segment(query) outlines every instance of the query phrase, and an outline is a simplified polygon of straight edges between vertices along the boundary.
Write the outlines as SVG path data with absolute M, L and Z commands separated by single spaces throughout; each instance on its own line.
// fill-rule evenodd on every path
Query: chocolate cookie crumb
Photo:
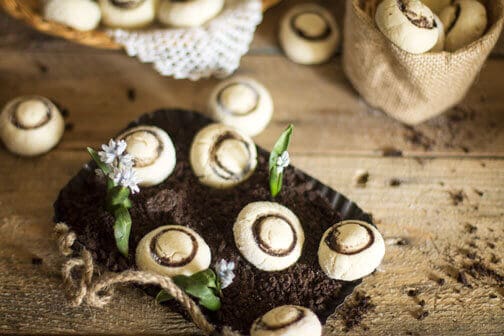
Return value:
M 471 286 L 468 281 L 466 275 L 464 271 L 459 271 L 457 277 L 457 281 L 467 287 L 471 287 Z
M 484 194 L 484 192 L 475 188 L 472 189 L 477 193 L 478 196 L 482 197 Z
M 136 90 L 134 88 L 131 88 L 127 89 L 127 96 L 129 101 L 134 102 L 136 99 Z
M 385 147 L 381 149 L 382 156 L 385 157 L 401 157 L 403 156 L 403 152 L 393 147 Z
M 418 304 L 419 306 L 424 307 L 426 303 L 425 300 L 424 301 L 423 299 L 419 301 Z
M 416 289 L 410 289 L 407 291 L 407 295 L 410 297 L 416 297 L 419 293 L 420 292 Z
M 429 317 L 429 313 L 428 311 L 420 310 L 416 318 L 420 321 L 424 320 L 428 315 Z
M 75 126 L 74 123 L 66 123 L 65 126 L 65 131 L 71 131 L 73 130 Z
M 475 233 L 477 231 L 477 227 L 476 227 L 473 225 L 469 223 L 466 223 L 464 227 L 466 232 L 470 234 Z
M 440 279 L 436 279 L 438 280 L 436 281 L 438 285 L 443 286 L 446 282 L 447 281 L 443 278 L 438 278 Z
M 41 258 L 35 257 L 31 259 L 32 266 L 33 265 L 40 265 L 44 262 L 43 261 Z
M 369 179 L 370 174 L 366 171 L 362 170 L 358 170 L 355 175 L 354 177 L 354 181 L 356 185 L 357 186 L 363 188 L 365 187 Z
M 457 206 L 464 201 L 467 197 L 463 190 L 457 190 L 453 191 L 448 191 L 450 197 L 454 206 Z
M 342 307 L 338 309 L 341 317 L 342 317 L 344 325 L 345 326 L 344 331 L 347 332 L 354 327 L 359 325 L 367 313 L 374 310 L 376 308 L 375 304 L 371 302 L 371 297 L 366 295 L 366 293 L 358 291 L 350 298 L 346 301 Z
M 389 185 L 392 187 L 397 187 L 401 185 L 402 183 L 402 181 L 396 178 L 394 178 L 389 181 Z
M 36 65 L 37 67 L 40 72 L 40 73 L 44 74 L 48 73 L 49 69 L 46 65 L 38 61 L 37 60 Z

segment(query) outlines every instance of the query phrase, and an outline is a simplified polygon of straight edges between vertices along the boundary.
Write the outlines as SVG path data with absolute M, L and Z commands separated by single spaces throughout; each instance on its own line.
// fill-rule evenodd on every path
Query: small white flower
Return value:
M 133 167 L 133 157 L 129 154 L 124 154 L 119 157 L 119 165 L 122 166 L 129 167 Z
M 223 259 L 222 259 L 216 263 L 215 268 L 218 277 L 219 277 L 221 284 L 221 288 L 223 289 L 229 286 L 233 281 L 235 276 L 234 272 L 233 272 L 235 268 L 235 264 L 233 261 L 229 262 Z
M 277 159 L 276 165 L 277 167 L 278 172 L 283 172 L 284 169 L 290 165 L 290 157 L 288 151 L 284 151 Z
M 107 146 L 106 144 L 102 145 L 102 150 L 98 154 L 102 162 L 108 165 L 112 165 L 115 161 L 119 159 L 126 149 L 127 145 L 125 141 L 121 140 L 117 142 L 111 138 Z
M 109 178 L 117 185 L 122 185 L 120 186 L 126 187 L 130 189 L 132 194 L 136 194 L 139 190 L 138 183 L 139 181 L 134 171 L 131 167 L 126 166 L 122 166 L 116 167 L 114 166 L 109 174 Z

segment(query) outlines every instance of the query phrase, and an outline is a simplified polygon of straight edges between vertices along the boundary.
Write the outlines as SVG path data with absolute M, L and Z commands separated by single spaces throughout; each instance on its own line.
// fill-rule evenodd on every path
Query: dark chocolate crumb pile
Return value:
M 376 308 L 375 304 L 372 301 L 370 296 L 366 295 L 366 292 L 357 291 L 353 296 L 346 301 L 342 307 L 338 309 L 338 313 L 343 320 L 344 326 L 344 331 L 346 332 L 350 330 L 356 326 L 360 325 L 366 314 L 372 311 Z
M 105 203 L 105 182 L 94 175 L 93 168 L 83 170 L 63 189 L 55 206 L 56 220 L 65 222 L 77 233 L 79 242 L 88 248 L 96 261 L 113 271 L 121 271 L 135 266 L 134 253 L 139 240 L 148 232 L 162 225 L 173 224 L 183 225 L 192 228 L 202 236 L 210 247 L 212 255 L 212 267 L 220 258 L 236 262 L 235 278 L 233 283 L 223 291 L 222 308 L 216 313 L 206 312 L 211 321 L 221 326 L 227 325 L 240 332 L 247 333 L 253 321 L 274 307 L 286 304 L 300 305 L 312 309 L 323 322 L 354 288 L 358 282 L 344 282 L 329 279 L 320 268 L 317 257 L 318 245 L 324 231 L 333 224 L 341 220 L 340 214 L 316 191 L 312 190 L 313 179 L 292 167 L 285 169 L 284 188 L 275 201 L 288 207 L 298 216 L 303 226 L 306 236 L 302 255 L 299 261 L 287 270 L 278 272 L 266 272 L 256 269 L 241 256 L 235 246 L 232 229 L 235 219 L 242 208 L 250 202 L 259 201 L 271 201 L 268 186 L 267 154 L 260 152 L 257 169 L 250 179 L 236 187 L 228 190 L 217 190 L 201 185 L 193 173 L 188 162 L 190 145 L 195 133 L 208 123 L 205 119 L 166 118 L 162 120 L 156 120 L 155 124 L 165 129 L 171 137 L 176 147 L 177 164 L 173 173 L 166 181 L 156 186 L 142 189 L 140 193 L 132 196 L 133 206 L 130 210 L 133 222 L 130 241 L 130 257 L 126 259 L 117 252 L 113 236 L 113 219 L 103 207 Z M 359 323 L 363 314 L 374 307 L 365 295 L 359 294 L 356 307 L 345 309 L 349 327 Z

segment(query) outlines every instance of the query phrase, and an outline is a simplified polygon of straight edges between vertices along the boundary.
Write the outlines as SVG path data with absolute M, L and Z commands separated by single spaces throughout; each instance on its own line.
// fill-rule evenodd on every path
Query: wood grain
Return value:
M 504 274 L 504 132 L 504 77 L 504 58 L 492 56 L 465 100 L 454 110 L 414 129 L 408 128 L 365 105 L 344 77 L 338 56 L 328 64 L 312 67 L 299 66 L 285 59 L 276 46 L 275 30 L 279 16 L 291 5 L 290 1 L 271 10 L 258 32 L 250 54 L 244 58 L 239 73 L 256 77 L 271 90 L 275 103 L 275 116 L 269 128 L 256 139 L 258 144 L 270 148 L 283 126 L 292 121 L 296 127 L 292 147 L 293 164 L 345 194 L 372 214 L 389 245 L 384 263 L 376 273 L 365 279 L 359 290 L 370 295 L 376 309 L 365 315 L 361 324 L 345 333 L 341 310 L 336 311 L 325 328 L 325 335 L 502 335 L 504 331 L 504 289 L 495 277 L 467 275 L 466 286 L 457 280 L 459 271 L 476 260 L 499 274 Z M 68 129 L 60 145 L 47 155 L 31 159 L 17 158 L 0 147 L 0 334 L 195 335 L 196 328 L 180 316 L 159 305 L 134 286 L 124 287 L 111 305 L 103 309 L 69 308 L 61 291 L 60 264 L 52 236 L 52 203 L 61 188 L 88 159 L 84 146 L 98 146 L 139 115 L 157 108 L 170 107 L 205 110 L 207 97 L 218 80 L 178 81 L 160 77 L 148 66 L 117 52 L 98 51 L 39 34 L 0 14 L 0 105 L 18 94 L 40 94 L 52 98 L 68 110 Z M 365 171 L 370 175 L 365 186 L 355 184 L 354 179 L 358 171 Z M 416 297 L 407 296 L 409 289 L 419 290 Z M 422 320 L 416 319 L 423 310 L 430 314 Z M 127 98 L 132 89 L 135 99 Z

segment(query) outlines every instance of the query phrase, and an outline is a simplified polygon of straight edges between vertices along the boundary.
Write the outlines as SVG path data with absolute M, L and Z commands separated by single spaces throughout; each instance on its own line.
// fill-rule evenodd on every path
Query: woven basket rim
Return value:
M 7 14 L 16 19 L 22 21 L 29 26 L 43 33 L 54 36 L 59 37 L 84 45 L 100 49 L 111 49 L 115 50 L 122 49 L 122 46 L 114 41 L 104 31 L 99 29 L 85 32 L 79 31 L 59 23 L 45 20 L 36 9 L 40 4 L 40 0 L 0 0 L 0 6 Z M 263 11 L 265 11 L 282 0 L 261 0 L 263 4 Z

